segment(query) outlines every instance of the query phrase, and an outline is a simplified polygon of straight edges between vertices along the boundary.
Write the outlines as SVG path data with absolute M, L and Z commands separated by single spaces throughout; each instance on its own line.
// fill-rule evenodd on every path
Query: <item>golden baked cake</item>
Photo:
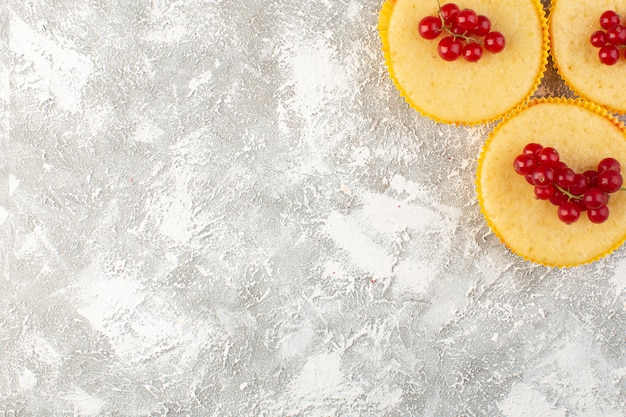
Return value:
M 510 250 L 526 259 L 549 266 L 575 266 L 596 260 L 610 253 L 622 244 L 626 238 L 626 191 L 613 191 L 607 204 L 610 216 L 601 224 L 592 223 L 583 212 L 577 221 L 567 224 L 558 217 L 558 208 L 549 201 L 542 201 L 536 197 L 533 186 L 514 170 L 514 161 L 528 143 L 537 143 L 557 150 L 561 161 L 577 173 L 596 169 L 599 162 L 606 158 L 613 158 L 626 167 L 626 134 L 623 125 L 599 106 L 586 101 L 556 98 L 535 101 L 528 106 L 518 110 L 498 124 L 484 145 L 478 161 L 477 178 L 477 191 L 482 213 L 491 229 Z
M 495 120 L 526 102 L 539 85 L 547 63 L 548 38 L 547 23 L 540 0 L 462 0 L 455 2 L 461 10 L 468 8 L 480 15 L 487 16 L 491 23 L 491 30 L 501 32 L 506 40 L 504 49 L 498 53 L 483 53 L 478 62 L 468 62 L 463 59 L 448 62 L 440 57 L 438 49 L 438 40 L 423 39 L 418 30 L 421 20 L 427 16 L 439 16 L 439 3 L 435 0 L 386 0 L 381 9 L 378 26 L 387 67 L 390 75 L 401 94 L 414 109 L 436 121 L 471 125 Z
M 605 11 L 612 11 L 622 15 L 622 23 L 626 25 L 626 2 L 622 1 L 595 0 L 591 1 L 571 0 L 553 0 L 549 21 L 551 44 L 551 52 L 558 71 L 569 86 L 580 96 L 617 112 L 626 112 L 626 94 L 622 91 L 626 82 L 626 60 L 623 47 L 619 45 L 619 59 L 615 62 L 608 65 L 602 62 L 599 57 L 600 47 L 592 45 L 591 36 L 597 31 L 609 32 L 600 26 L 600 18 Z

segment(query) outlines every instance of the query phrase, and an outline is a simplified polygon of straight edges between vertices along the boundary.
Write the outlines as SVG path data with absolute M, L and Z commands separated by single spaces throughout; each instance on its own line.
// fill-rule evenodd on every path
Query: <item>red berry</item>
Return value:
M 582 201 L 587 209 L 598 209 L 608 203 L 609 198 L 608 194 L 598 188 L 590 188 L 584 192 Z
M 620 55 L 619 50 L 616 46 L 608 44 L 600 48 L 598 55 L 601 62 L 606 65 L 613 65 L 618 62 Z
M 614 26 L 607 30 L 607 34 L 606 39 L 610 44 L 618 46 L 624 44 L 626 41 L 626 28 L 620 24 Z
M 460 10 L 458 6 L 454 3 L 447 3 L 440 7 L 439 14 L 446 25 L 450 24 L 456 20 L 456 16 Z
M 566 201 L 559 206 L 558 211 L 558 216 L 563 223 L 570 224 L 576 222 L 579 218 L 581 212 L 579 206 L 575 203 L 570 201 Z
M 608 219 L 609 215 L 609 211 L 608 207 L 605 205 L 597 209 L 591 209 L 587 211 L 587 216 L 589 220 L 593 223 L 602 223 Z
M 471 62 L 477 62 L 482 56 L 482 47 L 478 43 L 474 42 L 469 42 L 471 43 L 467 43 L 463 49 L 463 56 L 466 61 Z
M 604 191 L 608 193 L 613 193 L 617 191 L 621 188 L 623 181 L 622 177 L 620 173 L 614 170 L 606 170 L 598 174 L 597 183 L 597 187 Z
M 456 19 L 457 26 L 462 29 L 466 32 L 470 32 L 474 30 L 478 23 L 478 16 L 473 10 L 469 9 L 463 9 L 457 14 Z
M 575 178 L 575 173 L 570 167 L 564 166 L 566 167 L 559 167 L 556 172 L 556 176 L 555 181 L 558 186 L 562 188 L 567 190 L 574 184 Z
M 600 25 L 603 29 L 607 30 L 611 28 L 616 25 L 620 24 L 620 19 L 618 15 L 615 11 L 610 10 L 606 10 L 608 11 L 603 12 L 599 19 Z
M 591 41 L 592 46 L 599 48 L 603 46 L 607 43 L 607 34 L 603 31 L 600 30 L 593 33 L 590 38 L 590 43 Z
M 528 143 L 524 148 L 522 153 L 524 154 L 528 154 L 536 156 L 540 153 L 543 148 L 543 146 L 537 143 Z
M 558 189 L 556 189 L 553 194 L 549 199 L 550 203 L 556 206 L 559 206 L 563 203 L 567 201 L 569 197 Z
M 425 39 L 430 40 L 437 38 L 440 34 L 442 30 L 442 25 L 441 21 L 438 17 L 432 16 L 427 16 L 420 21 L 418 27 L 418 31 L 421 36 Z
M 555 167 L 557 167 L 560 161 L 558 151 L 551 147 L 547 147 L 542 149 L 538 155 L 538 161 L 541 165 L 545 165 Z
M 621 169 L 620 163 L 616 160 L 613 158 L 605 158 L 599 162 L 598 167 L 598 172 L 602 172 L 608 170 L 614 170 L 618 172 L 619 173 Z
M 535 185 L 534 182 L 532 173 L 530 174 L 525 175 L 525 179 L 529 184 L 534 186 Z
M 575 200 L 571 200 L 571 202 L 575 203 L 578 207 L 581 213 L 588 210 L 587 208 L 582 200 L 583 199 L 573 199 Z
M 478 15 L 477 18 L 477 22 L 476 26 L 472 32 L 475 36 L 482 37 L 489 33 L 491 29 L 491 23 L 489 19 L 485 16 L 483 15 Z
M 535 197 L 541 200 L 548 200 L 554 195 L 555 191 L 557 191 L 555 187 L 551 184 L 547 184 L 549 185 L 547 187 L 543 187 L 535 186 L 534 188 Z
M 521 154 L 516 157 L 513 164 L 514 165 L 514 169 L 518 174 L 523 175 L 528 175 L 533 173 L 537 165 L 535 159 L 530 155 L 525 154 Z
M 459 58 L 462 53 L 463 45 L 460 39 L 452 36 L 448 36 L 441 39 L 438 45 L 438 52 L 441 58 L 447 61 L 453 61 Z
M 464 35 L 466 34 L 466 30 L 462 28 L 457 25 L 456 21 L 454 22 L 452 22 L 449 27 L 450 32 L 455 35 Z
M 535 186 L 540 187 L 546 187 L 552 184 L 554 179 L 554 172 L 553 168 L 546 166 L 538 166 L 532 174 L 533 178 L 533 182 Z
M 489 32 L 484 38 L 484 46 L 486 50 L 493 53 L 497 53 L 501 52 L 504 48 L 505 44 L 505 39 L 501 32 L 493 31 L 495 32 Z
M 527 182 L 532 185 L 535 196 L 540 200 L 548 200 L 552 204 L 558 207 L 557 213 L 561 221 L 570 224 L 578 220 L 582 212 L 587 211 L 587 217 L 591 223 L 601 223 L 607 221 L 609 214 L 608 203 L 610 198 L 609 194 L 624 189 L 620 163 L 615 158 L 604 158 L 598 164 L 597 170 L 588 170 L 581 174 L 575 173 L 565 162 L 561 161 L 558 152 L 552 147 L 544 147 L 537 143 L 528 143 L 523 149 L 522 153 L 516 156 L 513 163 L 515 171 L 524 177 Z
M 588 179 L 588 183 L 590 187 L 594 187 L 598 184 L 597 183 L 598 172 L 594 170 L 588 170 L 583 173 L 583 175 Z
M 575 174 L 574 182 L 569 189 L 570 193 L 576 196 L 582 196 L 589 186 L 589 180 L 583 174 Z

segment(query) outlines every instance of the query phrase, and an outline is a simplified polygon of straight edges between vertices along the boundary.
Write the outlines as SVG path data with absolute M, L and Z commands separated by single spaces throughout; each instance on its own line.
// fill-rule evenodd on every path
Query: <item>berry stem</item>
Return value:
M 444 26 L 443 28 L 450 34 L 455 37 L 457 38 L 461 38 L 468 42 L 475 42 L 482 45 L 482 41 L 479 40 L 470 36 L 469 36 L 462 34 L 455 34 L 446 27 Z
M 554 183 L 552 184 L 560 191 L 568 197 L 568 200 L 574 199 L 576 200 L 580 200 L 584 197 L 582 195 L 578 196 L 571 193 L 565 189 L 559 186 L 558 184 Z
M 553 183 L 554 186 L 560 191 L 567 196 L 569 200 L 573 199 L 577 200 L 581 200 L 583 197 L 583 195 L 578 196 L 571 193 L 557 184 Z M 622 187 L 617 191 L 626 191 L 626 187 Z

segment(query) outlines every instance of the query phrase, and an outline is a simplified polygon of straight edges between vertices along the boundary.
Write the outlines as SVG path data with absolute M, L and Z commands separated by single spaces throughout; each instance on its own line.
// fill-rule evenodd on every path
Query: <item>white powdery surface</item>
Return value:
M 0 416 L 367 416 L 614 417 L 626 415 L 626 257 L 623 248 L 596 264 L 565 270 L 543 268 L 517 259 L 493 237 L 480 214 L 473 183 L 477 155 L 492 126 L 467 128 L 435 124 L 411 110 L 398 94 L 385 69 L 376 27 L 380 1 L 307 1 L 203 0 L 116 2 L 60 0 L 55 2 L 10 2 L 2 6 L 4 48 L 0 52 L 0 185 L 0 255 Z M 552 69 L 538 94 L 547 95 L 566 90 Z
M 508 397 L 499 404 L 499 406 L 504 416 L 509 417 L 544 416 L 547 417 L 566 417 L 566 411 L 560 408 L 558 409 L 549 403 L 544 396 L 531 385 L 519 384 L 515 384 L 511 390 Z

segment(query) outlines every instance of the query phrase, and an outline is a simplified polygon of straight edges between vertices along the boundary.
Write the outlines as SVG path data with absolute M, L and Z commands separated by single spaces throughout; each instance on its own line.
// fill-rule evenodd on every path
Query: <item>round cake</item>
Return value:
M 567 224 L 560 220 L 555 206 L 549 201 L 543 201 L 536 198 L 533 186 L 513 169 L 514 161 L 528 143 L 537 143 L 557 150 L 562 161 L 575 171 L 580 173 L 594 169 L 601 160 L 608 157 L 615 159 L 626 167 L 626 134 L 623 125 L 599 106 L 585 101 L 556 98 L 535 101 L 526 107 L 518 109 L 496 127 L 484 145 L 478 161 L 477 178 L 477 191 L 482 213 L 493 232 L 513 252 L 524 258 L 544 265 L 561 267 L 581 265 L 598 259 L 610 253 L 622 244 L 626 238 L 626 191 L 617 191 L 611 194 L 607 206 L 610 211 L 608 219 L 602 224 L 593 223 L 583 214 L 575 223 Z
M 401 94 L 414 109 L 436 121 L 469 125 L 495 120 L 526 102 L 539 85 L 547 63 L 548 38 L 547 23 L 539 0 L 466 0 L 456 3 L 461 9 L 468 8 L 489 18 L 492 31 L 499 31 L 504 35 L 506 42 L 503 51 L 494 54 L 485 52 L 477 62 L 467 62 L 463 58 L 452 61 L 444 61 L 438 54 L 438 40 L 423 39 L 418 30 L 420 22 L 425 16 L 439 16 L 439 5 L 437 0 L 385 0 L 380 13 L 378 26 L 386 62 L 390 75 Z
M 607 65 L 602 63 L 599 58 L 599 49 L 591 44 L 590 39 L 593 33 L 602 29 L 599 22 L 602 14 L 609 9 L 626 15 L 626 1 L 595 0 L 591 1 L 569 0 L 553 0 L 549 21 L 551 44 L 551 52 L 558 71 L 569 86 L 580 96 L 617 112 L 626 112 L 626 95 L 621 91 L 626 82 L 626 59 L 622 50 L 620 59 L 614 65 Z

